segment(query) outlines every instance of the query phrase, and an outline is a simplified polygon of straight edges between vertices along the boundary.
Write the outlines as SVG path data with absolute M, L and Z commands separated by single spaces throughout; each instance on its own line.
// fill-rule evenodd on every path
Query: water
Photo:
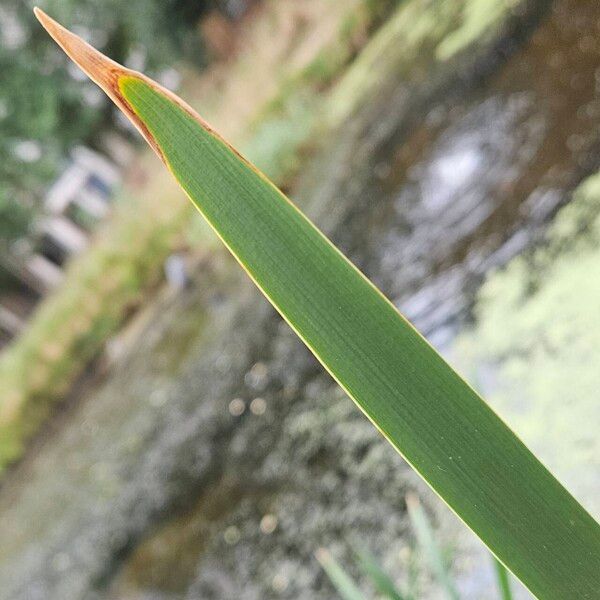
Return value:
M 339 390 L 223 251 L 217 252 L 195 272 L 190 289 L 155 303 L 132 356 L 62 418 L 59 432 L 50 436 L 12 475 L 0 492 L 0 598 L 331 598 L 331 590 L 312 556 L 322 544 L 347 561 L 347 535 L 359 535 L 397 578 L 404 580 L 412 551 L 402 498 L 408 490 L 417 490 L 431 506 L 436 505 L 421 482 Z M 403 77 L 390 75 L 381 90 L 329 144 L 300 178 L 294 197 L 332 237 L 442 351 L 452 358 L 455 340 L 473 318 L 471 309 L 484 277 L 539 240 L 558 207 L 569 201 L 571 190 L 598 166 L 600 100 L 596 90 L 600 61 L 597 42 L 600 7 L 593 1 L 561 0 L 538 21 L 548 2 L 531 3 L 531 12 L 517 15 L 500 39 L 451 64 L 432 82 L 414 84 L 419 103 L 398 100 L 409 96 Z M 472 543 L 454 540 L 461 588 L 468 598 L 489 598 L 491 570 L 472 551 Z M 424 597 L 438 597 L 430 581 L 422 577 Z M 456 528 L 441 511 L 441 529 L 454 535 Z

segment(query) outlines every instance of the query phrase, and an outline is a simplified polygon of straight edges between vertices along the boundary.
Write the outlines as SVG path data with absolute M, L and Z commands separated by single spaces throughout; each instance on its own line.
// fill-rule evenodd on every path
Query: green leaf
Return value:
M 444 590 L 446 595 L 449 600 L 459 600 L 459 595 L 447 565 L 435 540 L 434 533 L 428 518 L 417 497 L 412 495 L 407 495 L 406 502 L 410 519 L 423 554 L 435 577 Z
M 361 544 L 357 543 L 353 543 L 352 545 L 358 560 L 359 565 L 369 576 L 378 592 L 385 598 L 392 600 L 409 600 L 409 597 L 400 593 L 395 584 L 389 576 L 381 567 L 375 556 L 365 547 Z
M 327 550 L 321 548 L 315 554 L 319 562 L 333 585 L 336 589 L 343 600 L 365 600 L 361 591 L 350 577 L 341 566 Z
M 241 157 L 180 100 L 144 76 L 118 66 L 39 11 L 38 17 L 62 47 L 109 95 L 140 130 L 196 206 L 264 294 L 338 382 L 388 440 L 470 528 L 486 543 L 495 555 L 538 597 L 552 599 L 597 599 L 600 586 L 600 527 L 490 408 L 439 355 L 396 309 L 315 227 L 275 186 Z
M 497 579 L 498 588 L 499 592 L 499 596 L 501 600 L 512 600 L 513 598 L 510 585 L 510 581 L 509 574 L 507 570 L 501 562 L 494 557 L 493 559 L 495 571 Z

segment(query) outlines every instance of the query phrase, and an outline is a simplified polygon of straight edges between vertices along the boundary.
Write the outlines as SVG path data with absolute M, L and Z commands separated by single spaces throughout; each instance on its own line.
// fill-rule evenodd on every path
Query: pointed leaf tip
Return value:
M 160 86 L 142 74 L 122 66 L 106 56 L 86 42 L 80 37 L 67 29 L 36 6 L 33 13 L 44 28 L 71 60 L 93 81 L 101 88 L 136 127 L 163 161 L 163 155 L 146 126 L 135 113 L 121 91 L 118 81 L 124 77 L 131 77 L 140 79 L 169 96 L 168 90 L 163 90 Z
M 118 92 L 117 82 L 119 75 L 132 72 L 105 56 L 78 36 L 67 29 L 36 6 L 33 11 L 37 19 L 50 35 L 69 57 L 96 83 L 115 101 L 114 97 Z

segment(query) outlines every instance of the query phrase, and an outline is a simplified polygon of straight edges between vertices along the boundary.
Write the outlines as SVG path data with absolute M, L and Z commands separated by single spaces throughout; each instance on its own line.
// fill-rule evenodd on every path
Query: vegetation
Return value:
M 435 535 L 430 522 L 417 497 L 410 495 L 406 500 L 410 518 L 417 539 L 421 557 L 420 564 L 421 569 L 428 568 L 443 591 L 443 596 L 449 600 L 459 600 L 460 594 L 449 567 L 448 562 L 435 539 Z M 416 600 L 419 596 L 417 579 L 414 573 L 409 574 L 407 583 L 402 591 L 389 575 L 382 569 L 374 555 L 360 544 L 352 543 L 358 569 L 363 572 L 379 595 L 388 600 Z M 328 551 L 321 549 L 316 553 L 317 558 L 334 586 L 343 600 L 365 600 L 366 596 L 348 573 Z M 510 577 L 506 569 L 497 559 L 493 558 L 494 569 L 497 577 L 498 600 L 512 600 Z
M 148 202 L 142 193 L 135 200 L 131 197 L 119 203 L 112 228 L 101 231 L 89 253 L 75 260 L 67 274 L 65 283 L 60 292 L 47 298 L 16 345 L 6 350 L 0 362 L 0 376 L 3 392 L 0 408 L 0 470 L 21 455 L 25 442 L 49 414 L 52 400 L 65 395 L 77 374 L 96 355 L 101 344 L 120 324 L 125 313 L 140 302 L 141 294 L 160 279 L 162 261 L 177 240 L 182 218 L 188 213 L 182 211 L 176 195 L 162 205 Z M 152 225 L 140 226 L 137 215 L 142 206 L 155 221 Z M 154 182 L 160 190 L 161 181 L 157 178 Z
M 0 389 L 5 390 L 0 403 L 0 472 L 22 455 L 27 441 L 51 413 L 54 403 L 64 398 L 76 378 L 102 349 L 106 341 L 122 324 L 124 320 L 161 279 L 163 262 L 175 245 L 191 240 L 197 253 L 203 254 L 215 242 L 200 219 L 190 219 L 190 209 L 177 186 L 173 185 L 167 173 L 155 170 L 146 155 L 133 166 L 134 182 L 125 186 L 115 199 L 115 211 L 109 221 L 96 235 L 89 250 L 68 265 L 64 284 L 43 302 L 24 334 L 0 356 Z M 330 126 L 319 119 L 330 96 L 319 92 L 339 75 L 358 47 L 358 40 L 381 16 L 380 7 L 394 4 L 387 1 L 358 0 L 340 9 L 334 17 L 333 35 L 321 37 L 313 52 L 270 91 L 257 90 L 255 72 L 260 68 L 266 72 L 281 71 L 288 55 L 283 53 L 266 56 L 257 52 L 256 63 L 249 71 L 245 58 L 227 65 L 227 80 L 237 82 L 232 88 L 204 90 L 201 85 L 204 80 L 191 74 L 183 85 L 209 115 L 211 122 L 219 125 L 266 171 L 280 184 L 285 184 L 300 164 L 306 139 L 317 126 L 322 133 Z M 295 136 L 289 127 L 291 106 L 302 107 L 308 97 L 314 115 L 301 121 L 302 127 L 294 126 Z M 232 110 L 237 110 L 240 88 L 248 95 L 246 119 L 232 119 Z M 261 39 L 273 33 L 266 18 L 255 23 L 253 35 Z M 324 57 L 333 57 L 326 71 L 320 71 Z M 147 217 L 143 225 L 139 221 L 140 211 Z
M 343 256 L 278 189 L 210 129 L 190 108 L 144 75 L 125 69 L 115 71 L 107 59 L 40 12 L 40 19 L 66 52 L 107 91 L 127 116 L 135 123 L 192 201 L 254 281 L 331 374 L 399 452 L 507 566 L 540 598 L 593 598 L 600 586 L 600 527 L 471 388 L 450 367 L 375 288 Z
M 20 0 L 3 0 L 0 10 L 0 175 L 3 187 L 0 197 L 0 251 L 12 240 L 23 235 L 38 207 L 38 201 L 45 186 L 56 174 L 72 145 L 83 141 L 95 146 L 98 142 L 98 132 L 119 128 L 110 105 L 92 84 L 79 81 L 76 72 L 65 70 L 56 55 L 49 39 L 41 33 L 32 13 L 33 3 Z M 192 27 L 200 13 L 219 2 L 208 0 L 193 3 L 189 0 L 137 0 L 96 2 L 92 0 L 49 0 L 43 4 L 66 23 L 75 18 L 79 26 L 87 26 L 86 32 L 96 44 L 122 62 L 131 62 L 156 73 L 172 64 L 176 57 L 182 56 L 197 63 L 203 63 L 204 57 L 197 34 Z

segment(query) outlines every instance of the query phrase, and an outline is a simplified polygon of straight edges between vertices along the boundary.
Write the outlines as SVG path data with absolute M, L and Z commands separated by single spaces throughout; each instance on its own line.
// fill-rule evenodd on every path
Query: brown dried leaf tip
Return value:
M 102 89 L 137 128 L 152 147 L 162 159 L 162 154 L 146 126 L 138 117 L 120 91 L 118 81 L 123 76 L 136 77 L 145 81 L 156 88 L 160 86 L 142 74 L 126 68 L 104 55 L 78 36 L 65 28 L 39 8 L 35 6 L 34 14 L 45 29 L 72 61 L 76 64 Z

